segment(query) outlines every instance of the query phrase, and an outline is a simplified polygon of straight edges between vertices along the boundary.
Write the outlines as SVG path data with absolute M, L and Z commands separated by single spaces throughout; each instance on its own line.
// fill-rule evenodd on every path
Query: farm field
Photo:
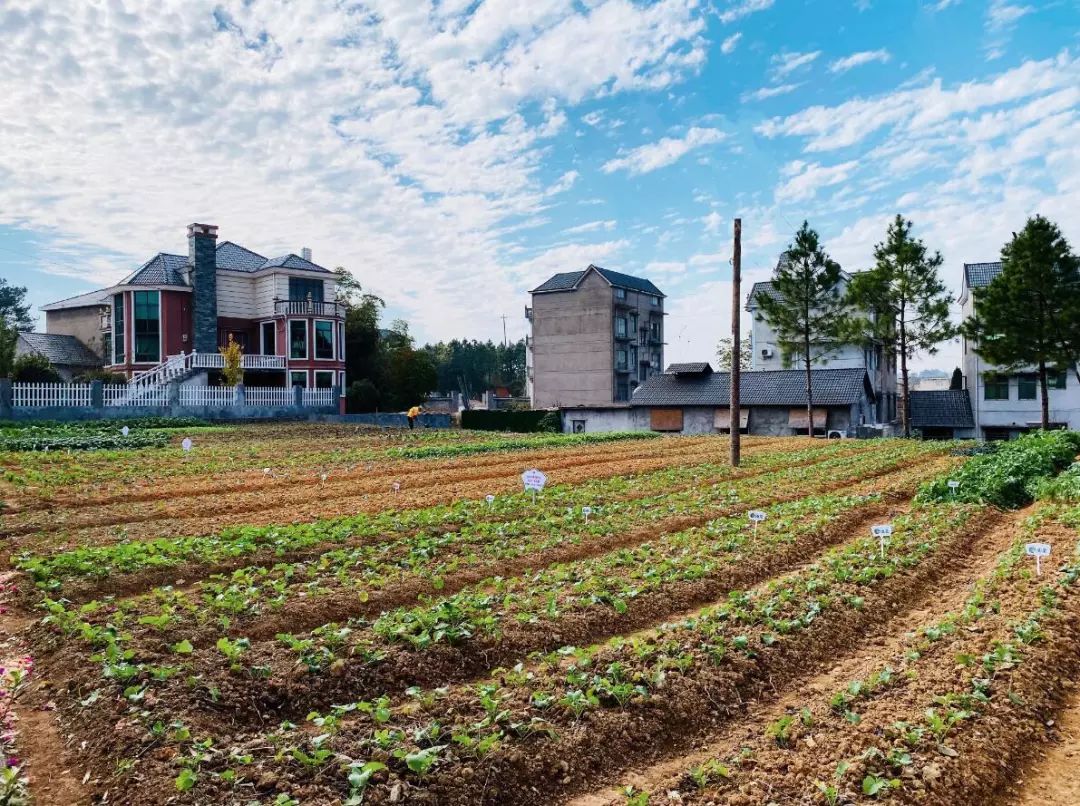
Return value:
M 194 425 L 128 447 L 110 442 L 96 450 L 0 451 L 4 468 L 0 584 L 0 804 L 576 804 L 1032 803 L 1061 770 L 1032 756 L 1078 695 L 1067 683 L 1080 671 L 1080 440 L 1075 434 L 1038 435 L 974 457 L 954 443 L 746 438 L 741 468 L 727 467 L 727 438 L 630 434 L 563 436 L 453 432 L 383 433 L 329 425 L 247 426 L 201 429 Z M 537 495 L 522 490 L 522 471 L 542 469 L 548 482 Z M 1052 545 L 1037 574 L 1026 546 Z

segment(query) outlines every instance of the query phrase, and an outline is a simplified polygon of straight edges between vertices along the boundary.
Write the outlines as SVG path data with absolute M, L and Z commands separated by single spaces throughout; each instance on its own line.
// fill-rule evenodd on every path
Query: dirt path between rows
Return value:
M 776 720 L 790 708 L 798 708 L 808 700 L 827 695 L 853 679 L 865 678 L 895 655 L 903 651 L 906 635 L 920 626 L 934 621 L 946 613 L 962 606 L 976 580 L 992 571 L 1001 553 L 1008 549 L 1015 538 L 1015 525 L 1030 512 L 1030 508 L 1018 512 L 1001 514 L 1001 522 L 983 534 L 965 557 L 957 557 L 953 571 L 941 580 L 942 586 L 928 590 L 913 606 L 902 612 L 881 629 L 868 635 L 858 650 L 840 659 L 833 668 L 767 700 L 744 702 L 744 717 L 732 721 L 730 727 L 710 741 L 701 743 L 693 752 L 675 757 L 649 767 L 624 773 L 618 779 L 605 781 L 602 788 L 561 801 L 568 806 L 621 806 L 626 803 L 625 787 L 656 793 L 661 801 L 663 792 L 692 767 L 712 758 L 723 758 L 735 753 L 748 736 L 760 736 L 764 725 Z M 1077 710 L 1074 752 L 1080 753 L 1080 706 Z M 1069 803 L 1080 803 L 1080 797 L 1054 799 L 1054 806 Z M 1052 802 L 1038 800 L 1023 804 L 1029 806 Z
M 1071 693 L 1058 715 L 1058 720 L 1048 728 L 1053 731 L 1054 740 L 1044 748 L 1034 750 L 1031 759 L 1021 775 L 1017 779 L 1008 802 L 1014 806 L 1064 806 L 1068 804 L 1080 804 L 1080 695 L 1080 690 L 1073 684 Z

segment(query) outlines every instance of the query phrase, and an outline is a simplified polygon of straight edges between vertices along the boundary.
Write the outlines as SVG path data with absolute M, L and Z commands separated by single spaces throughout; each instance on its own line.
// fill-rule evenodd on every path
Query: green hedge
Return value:
M 918 493 L 917 500 L 958 501 L 988 503 L 1004 508 L 1018 508 L 1031 502 L 1041 489 L 1045 490 L 1047 481 L 1072 464 L 1080 448 L 1080 433 L 1072 431 L 1039 431 L 1025 435 L 1014 441 L 1003 443 L 991 453 L 974 456 L 954 473 L 925 484 Z M 959 481 L 960 485 L 954 494 L 947 485 L 949 479 Z
M 561 419 L 558 411 L 528 410 L 489 411 L 485 410 L 466 410 L 461 412 L 461 427 L 465 429 L 522 433 L 540 432 L 557 433 L 561 431 Z

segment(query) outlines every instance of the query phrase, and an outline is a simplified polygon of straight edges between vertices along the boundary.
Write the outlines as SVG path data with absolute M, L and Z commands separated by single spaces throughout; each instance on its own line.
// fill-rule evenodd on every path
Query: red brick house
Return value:
M 335 274 L 312 261 L 310 251 L 270 258 L 229 241 L 217 242 L 217 226 L 192 223 L 188 228 L 188 255 L 159 253 L 112 287 L 45 305 L 46 332 L 73 335 L 101 356 L 103 368 L 149 382 L 175 380 L 213 374 L 223 363 L 217 350 L 231 339 L 241 344 L 246 386 L 301 386 L 309 388 L 344 388 L 344 306 L 335 301 Z

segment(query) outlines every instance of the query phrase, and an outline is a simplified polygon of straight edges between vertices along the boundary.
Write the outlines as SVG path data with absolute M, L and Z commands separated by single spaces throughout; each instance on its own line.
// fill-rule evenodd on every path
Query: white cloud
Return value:
M 608 231 L 615 229 L 617 221 L 608 219 L 610 220 L 598 220 L 585 223 L 568 228 L 562 231 L 564 235 L 578 234 L 603 230 Z
M 750 100 L 762 100 L 790 93 L 802 86 L 802 83 L 789 83 L 773 86 L 763 87 L 751 92 L 745 93 L 741 96 L 741 100 L 745 101 Z
M 717 211 L 712 211 L 701 219 L 706 233 L 712 235 L 719 234 L 721 225 L 726 221 Z
M 891 54 L 885 49 L 863 51 L 855 53 L 843 58 L 833 61 L 829 66 L 829 71 L 833 73 L 842 73 L 854 68 L 874 62 L 887 63 L 891 58 Z
M 939 12 L 958 4 L 962 1 L 960 0 L 938 0 L 929 6 L 929 10 L 933 12 Z
M 607 161 L 602 167 L 603 173 L 611 173 L 625 169 L 632 175 L 644 174 L 672 164 L 693 149 L 720 142 L 728 136 L 717 128 L 691 127 L 682 138 L 674 137 L 666 137 L 654 143 L 647 144 L 630 150 L 618 157 Z
M 775 80 L 780 80 L 802 67 L 811 64 L 821 55 L 821 50 L 803 53 L 789 53 L 777 54 L 772 57 L 772 73 Z
M 353 269 L 367 289 L 380 293 L 427 338 L 475 332 L 473 290 L 481 286 L 494 308 L 516 308 L 521 290 L 504 259 L 515 251 L 514 229 L 535 224 L 552 195 L 570 190 L 579 175 L 572 169 L 553 182 L 541 175 L 551 139 L 565 126 L 567 109 L 578 103 L 626 91 L 671 87 L 700 70 L 706 53 L 704 13 L 695 0 L 664 0 L 646 5 L 620 0 L 582 5 L 571 0 L 489 0 L 483 4 L 404 0 L 372 0 L 363 6 L 299 0 L 285 4 L 239 0 L 128 0 L 123 4 L 5 0 L 0 16 L 6 47 L 0 51 L 0 104 L 20 112 L 0 117 L 0 225 L 26 228 L 89 251 L 113 250 L 118 256 L 110 268 L 86 263 L 85 280 L 115 281 L 158 250 L 184 251 L 184 224 L 200 219 L 221 225 L 221 236 L 272 254 L 312 246 L 317 260 Z M 614 240 L 593 250 L 601 256 L 614 254 Z
M 993 32 L 998 32 L 1013 26 L 1021 18 L 1035 10 L 1031 6 L 1012 3 L 1007 0 L 992 0 L 987 11 L 987 29 Z
M 718 14 L 720 21 L 726 24 L 733 22 L 752 14 L 767 10 L 774 5 L 775 0 L 738 0 L 730 4 L 727 9 Z
M 658 277 L 662 279 L 673 280 L 686 273 L 686 263 L 675 261 L 657 261 L 648 263 L 645 267 L 644 272 L 644 276 L 649 278 Z
M 731 54 L 736 48 L 743 35 L 740 31 L 725 38 L 722 42 L 720 48 L 722 53 L 726 55 Z
M 802 201 L 813 197 L 820 188 L 842 183 L 849 178 L 858 166 L 858 162 L 854 160 L 827 167 L 816 163 L 809 164 L 801 161 L 795 161 L 783 167 L 782 174 L 786 179 L 776 189 L 777 201 Z

